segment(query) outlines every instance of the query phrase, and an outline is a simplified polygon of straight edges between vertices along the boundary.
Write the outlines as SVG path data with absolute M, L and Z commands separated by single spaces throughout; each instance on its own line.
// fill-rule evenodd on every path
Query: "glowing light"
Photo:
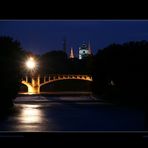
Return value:
M 28 105 L 23 108 L 21 116 L 22 116 L 21 121 L 21 123 L 28 123 L 26 124 L 31 123 L 40 123 L 41 121 L 41 116 L 42 114 L 40 110 L 39 110 L 37 105 Z
M 27 68 L 32 69 L 34 69 L 36 65 L 36 62 L 35 61 L 31 56 L 28 61 L 26 63 Z

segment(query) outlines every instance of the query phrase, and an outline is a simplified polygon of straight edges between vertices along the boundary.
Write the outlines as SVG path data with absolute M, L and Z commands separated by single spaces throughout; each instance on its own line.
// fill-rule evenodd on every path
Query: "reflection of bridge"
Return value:
M 59 75 L 53 75 L 45 76 L 41 77 L 42 76 L 32 77 L 30 81 L 29 80 L 29 79 L 26 75 L 26 78 L 23 78 L 21 83 L 27 86 L 28 88 L 28 93 L 32 93 L 35 94 L 40 93 L 40 87 L 46 84 L 56 81 L 63 80 L 67 80 L 72 79 L 79 80 L 92 81 L 92 76 L 86 75 L 81 75 L 67 74 L 67 75 L 65 74 L 61 75 L 57 74 Z

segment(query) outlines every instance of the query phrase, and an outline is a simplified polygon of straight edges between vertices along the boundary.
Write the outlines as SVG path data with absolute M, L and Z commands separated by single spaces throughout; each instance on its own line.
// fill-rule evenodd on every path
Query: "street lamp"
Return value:
M 38 64 L 34 57 L 29 57 L 25 63 L 25 67 L 27 68 L 26 78 L 26 82 L 28 86 L 28 92 L 30 93 L 34 93 L 39 92 L 39 86 L 37 85 L 38 83 L 38 81 L 36 81 L 36 72 Z
M 30 57 L 26 62 L 26 67 L 31 70 L 35 69 L 36 65 L 36 63 L 33 57 Z
M 25 68 L 26 66 L 28 73 L 29 71 L 28 75 L 30 73 L 31 76 L 34 76 L 36 73 L 36 69 L 37 71 L 38 64 L 34 57 L 29 57 L 25 63 Z

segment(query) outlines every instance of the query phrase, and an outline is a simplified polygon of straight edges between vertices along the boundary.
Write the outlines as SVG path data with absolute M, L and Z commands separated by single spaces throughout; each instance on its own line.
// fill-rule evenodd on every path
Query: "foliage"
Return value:
M 125 43 L 121 45 L 117 44 L 113 44 L 103 49 L 98 51 L 97 55 L 95 57 L 95 64 L 93 64 L 98 66 L 94 67 L 93 79 L 94 77 L 93 89 L 96 94 L 110 96 L 110 99 L 114 99 L 117 98 L 122 102 L 131 102 L 129 103 L 135 102 L 144 103 L 144 101 L 143 97 L 146 93 L 146 88 L 144 84 L 146 82 L 144 78 L 144 74 L 146 59 L 148 59 L 148 42 L 146 41 L 138 41 L 136 42 L 131 42 Z M 130 99 L 126 96 L 133 96 Z M 120 100 L 119 97 L 121 96 L 124 97 Z M 112 81 L 114 84 L 113 86 L 111 83 Z
M 0 65 L 1 71 L 0 82 L 0 95 L 1 93 L 0 101 L 0 105 L 1 109 L 4 108 L 11 106 L 14 98 L 15 98 L 19 89 L 20 79 L 21 79 L 20 68 L 20 62 L 24 52 L 21 47 L 19 42 L 15 40 L 14 41 L 11 37 L 5 36 L 1 36 L 0 39 Z

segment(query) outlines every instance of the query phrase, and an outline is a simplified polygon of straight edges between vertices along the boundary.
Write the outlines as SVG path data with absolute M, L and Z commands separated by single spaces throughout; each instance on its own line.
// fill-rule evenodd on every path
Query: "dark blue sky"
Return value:
M 78 47 L 84 42 L 82 41 L 88 42 L 90 39 L 92 49 L 95 54 L 99 49 L 100 49 L 105 47 L 112 43 L 123 43 L 129 41 L 148 40 L 148 21 L 144 20 L 87 20 L 33 20 L 0 20 L 0 36 L 7 35 L 12 37 L 15 39 L 20 41 L 22 46 L 26 50 L 31 51 L 38 54 L 42 54 L 48 51 L 54 50 L 58 50 L 62 49 L 62 45 L 64 37 L 66 37 L 67 43 L 67 53 L 69 54 L 70 47 L 74 47 L 75 53 L 78 53 Z

